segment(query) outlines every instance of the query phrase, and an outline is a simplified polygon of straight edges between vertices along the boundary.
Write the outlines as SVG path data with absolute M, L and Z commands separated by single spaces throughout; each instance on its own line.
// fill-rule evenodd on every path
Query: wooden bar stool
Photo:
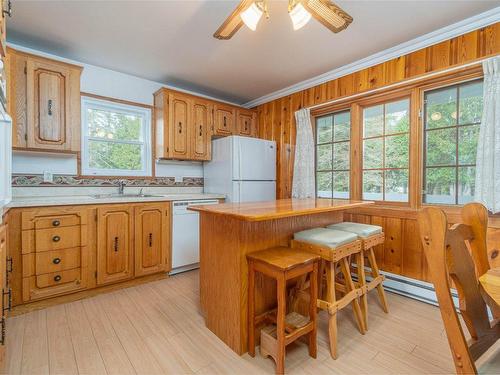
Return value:
M 315 298 L 310 298 L 309 311 L 309 318 L 294 312 L 286 312 L 287 303 L 286 299 L 287 285 L 288 280 L 306 275 L 310 276 L 310 292 L 312 296 L 317 295 L 318 256 L 309 252 L 298 251 L 287 247 L 277 247 L 265 250 L 247 254 L 249 278 L 248 293 L 249 353 L 253 358 L 255 354 L 255 326 L 264 323 L 272 323 L 272 326 L 266 326 L 261 332 L 261 355 L 266 356 L 272 356 L 276 363 L 276 373 L 284 374 L 285 347 L 304 335 L 308 335 L 309 356 L 316 358 L 317 352 L 316 338 L 317 334 L 317 325 L 316 318 L 317 314 Z M 276 279 L 277 285 L 277 309 L 255 316 L 255 272 L 259 272 L 269 277 Z
M 320 282 L 326 277 L 326 292 L 322 288 L 318 297 L 317 306 L 321 309 L 328 311 L 329 315 L 329 328 L 330 350 L 332 358 L 336 359 L 338 355 L 337 342 L 337 312 L 351 303 L 360 333 L 365 334 L 363 317 L 358 298 L 363 294 L 362 289 L 356 286 L 351 278 L 350 267 L 348 260 L 350 256 L 361 253 L 361 243 L 353 233 L 323 228 L 315 228 L 293 234 L 295 239 L 291 241 L 293 249 L 311 252 L 320 256 L 322 260 L 320 268 Z M 299 295 L 307 286 L 304 282 L 297 287 Z M 336 283 L 337 274 L 342 275 L 344 284 Z M 344 293 L 342 297 L 337 299 L 336 290 Z M 337 267 L 341 270 L 337 273 Z
M 383 282 L 386 276 L 381 275 L 375 257 L 373 248 L 378 245 L 384 244 L 385 236 L 381 226 L 350 222 L 343 222 L 328 226 L 327 228 L 349 232 L 357 235 L 362 244 L 361 254 L 357 260 L 357 269 L 358 283 L 363 290 L 363 294 L 361 298 L 361 306 L 363 313 L 364 323 L 365 329 L 368 329 L 368 314 L 367 293 L 376 288 L 383 311 L 388 314 L 388 304 L 383 286 Z M 368 261 L 372 278 L 370 282 L 366 283 L 365 268 L 365 257 Z

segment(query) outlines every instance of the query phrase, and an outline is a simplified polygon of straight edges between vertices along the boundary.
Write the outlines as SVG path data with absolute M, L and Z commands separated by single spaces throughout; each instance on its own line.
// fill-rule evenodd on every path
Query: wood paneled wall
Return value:
M 411 53 L 302 91 L 275 100 L 258 106 L 259 137 L 277 141 L 277 198 L 289 198 L 291 194 L 295 137 L 295 124 L 294 113 L 299 109 L 360 93 L 417 77 L 424 74 L 471 62 L 477 59 L 495 55 L 500 53 L 500 22 L 492 25 Z
M 482 58 L 500 54 L 500 22 L 492 25 L 365 69 L 261 105 L 257 107 L 259 124 L 259 137 L 277 141 L 277 198 L 287 198 L 291 196 L 295 142 L 296 138 L 294 113 L 301 108 L 328 102 L 335 99 L 339 99 L 415 78 L 426 74 L 469 63 Z M 425 259 L 419 239 L 415 208 L 382 209 L 374 207 L 363 211 L 354 211 L 345 215 L 346 220 L 382 225 L 386 234 L 386 243 L 377 248 L 376 253 L 379 264 L 383 270 L 416 279 L 429 281 Z M 488 230 L 489 254 L 491 263 L 496 266 L 500 266 L 500 228 L 496 219 L 496 224 Z M 457 219 L 456 209 L 450 220 Z

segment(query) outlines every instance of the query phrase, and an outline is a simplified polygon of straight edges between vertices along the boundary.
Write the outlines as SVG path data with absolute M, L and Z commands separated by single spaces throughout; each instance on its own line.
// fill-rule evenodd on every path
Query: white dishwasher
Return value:
M 172 270 L 169 274 L 173 274 L 197 268 L 199 267 L 199 212 L 188 210 L 189 205 L 198 205 L 219 204 L 218 200 L 193 200 L 191 201 L 177 201 L 173 203 L 172 256 Z

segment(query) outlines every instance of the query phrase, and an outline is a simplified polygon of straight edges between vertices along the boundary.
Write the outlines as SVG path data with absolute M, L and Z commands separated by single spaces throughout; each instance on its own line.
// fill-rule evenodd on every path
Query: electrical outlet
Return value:
M 43 180 L 44 182 L 48 182 L 52 183 L 53 181 L 53 173 L 48 171 L 43 171 Z
M 183 177 L 181 176 L 175 176 L 175 183 L 182 183 L 183 181 Z

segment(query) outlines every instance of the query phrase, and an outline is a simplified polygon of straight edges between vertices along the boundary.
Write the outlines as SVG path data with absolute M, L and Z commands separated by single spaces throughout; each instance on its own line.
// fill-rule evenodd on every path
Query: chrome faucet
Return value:
M 123 195 L 124 193 L 124 189 L 126 185 L 126 181 L 124 180 L 120 180 L 118 183 L 118 193 L 119 195 Z

